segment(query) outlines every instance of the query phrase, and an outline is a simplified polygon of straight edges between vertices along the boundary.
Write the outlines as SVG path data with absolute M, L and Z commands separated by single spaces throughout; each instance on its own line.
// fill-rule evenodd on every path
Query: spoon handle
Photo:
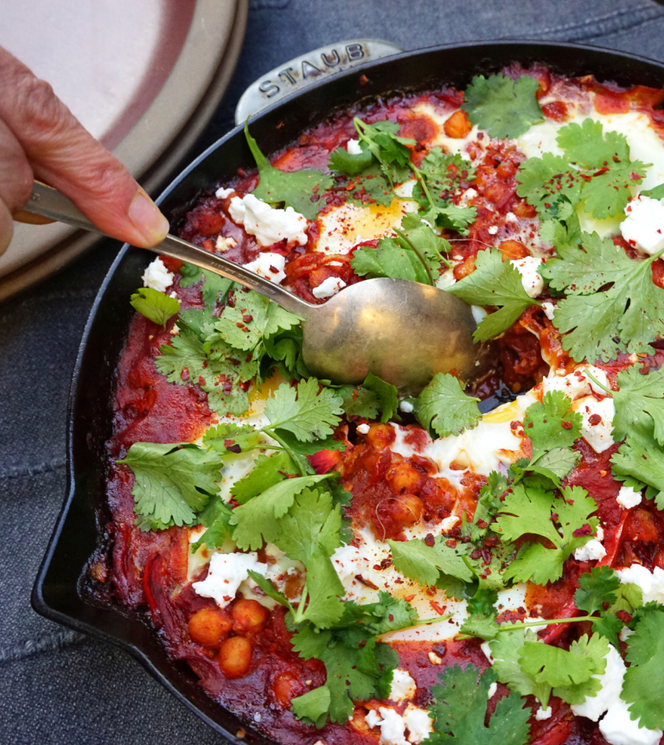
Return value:
M 251 289 L 269 298 L 287 310 L 306 319 L 316 306 L 298 298 L 284 288 L 244 267 L 169 234 L 162 242 L 146 250 L 181 260 L 225 277 Z M 70 200 L 55 189 L 35 180 L 32 193 L 25 210 L 38 215 L 71 225 L 74 227 L 104 235 L 94 224 L 90 222 Z

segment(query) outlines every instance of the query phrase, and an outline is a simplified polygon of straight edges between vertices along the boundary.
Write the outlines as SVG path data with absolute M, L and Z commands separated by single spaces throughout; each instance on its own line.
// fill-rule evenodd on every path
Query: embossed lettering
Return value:
M 303 78 L 306 79 L 310 77 L 315 76 L 322 72 L 314 65 L 305 59 L 302 63 L 302 70 Z
M 346 46 L 346 51 L 348 55 L 349 60 L 353 61 L 361 59 L 365 56 L 365 53 L 362 45 L 357 43 Z
M 289 67 L 279 72 L 278 75 L 280 78 L 288 80 L 292 84 L 296 84 L 296 80 L 292 74 L 294 72 L 293 68 Z
M 279 86 L 269 80 L 265 80 L 260 84 L 259 89 L 260 91 L 265 97 L 270 98 L 278 94 L 280 90 Z
M 329 52 L 324 52 L 321 54 L 321 58 L 324 64 L 329 67 L 332 67 L 340 63 L 340 58 L 339 54 L 336 49 L 333 49 Z

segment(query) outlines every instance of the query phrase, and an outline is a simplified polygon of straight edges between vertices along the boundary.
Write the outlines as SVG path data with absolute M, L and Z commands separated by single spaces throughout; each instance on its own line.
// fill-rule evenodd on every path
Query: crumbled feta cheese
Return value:
M 216 190 L 215 195 L 219 199 L 225 199 L 229 197 L 233 192 L 234 194 L 234 189 L 230 188 L 223 188 L 221 187 Z
M 624 642 L 628 641 L 627 640 L 634 632 L 633 630 L 626 626 L 624 626 L 621 631 L 619 635 L 619 637 L 620 641 Z
M 160 292 L 164 292 L 168 287 L 172 285 L 174 278 L 174 274 L 168 271 L 161 258 L 157 258 L 148 265 L 142 277 L 143 283 L 145 287 L 151 288 Z
M 362 423 L 357 426 L 357 431 L 361 434 L 367 434 L 370 430 L 370 425 L 366 423 Z
M 312 293 L 316 298 L 321 299 L 330 297 L 337 293 L 347 285 L 340 277 L 328 277 L 319 285 L 312 290 Z
M 630 202 L 625 209 L 626 219 L 619 225 L 623 238 L 631 245 L 650 255 L 654 254 L 664 248 L 664 203 L 658 200 L 640 194 Z
M 483 319 L 487 316 L 486 310 L 480 306 L 471 305 L 471 312 L 476 324 L 479 325 Z
M 434 652 L 430 651 L 428 654 L 428 657 L 432 665 L 441 665 L 442 663 L 442 658 Z
M 427 739 L 433 731 L 432 722 L 428 711 L 409 703 L 403 715 L 403 720 L 409 732 L 408 741 L 415 744 L 419 743 Z
M 248 571 L 251 570 L 264 575 L 268 569 L 267 565 L 259 562 L 255 552 L 245 554 L 241 553 L 234 553 L 224 554 L 217 552 L 212 555 L 207 576 L 204 580 L 192 584 L 194 591 L 200 596 L 214 599 L 220 608 L 224 608 L 234 599 L 240 585 L 249 578 Z
M 622 687 L 623 679 L 626 668 L 620 655 L 613 645 L 609 645 L 609 652 L 605 655 L 606 665 L 604 674 L 592 676 L 602 684 L 600 690 L 594 695 L 586 698 L 582 704 L 572 704 L 571 708 L 575 715 L 585 717 L 597 723 L 602 714 L 618 700 Z
M 237 246 L 237 241 L 232 237 L 226 237 L 219 235 L 216 240 L 215 249 L 218 251 L 224 252 L 230 248 Z
M 248 194 L 243 197 L 233 197 L 230 202 L 229 211 L 232 218 L 237 224 L 242 225 L 247 233 L 255 236 L 259 244 L 263 246 L 268 246 L 285 239 L 289 242 L 295 242 L 301 245 L 305 245 L 308 239 L 306 233 L 308 222 L 306 218 L 289 206 L 285 209 L 275 209 L 265 202 L 257 198 L 252 194 Z
M 653 601 L 664 605 L 664 571 L 659 567 L 655 567 L 652 573 L 642 565 L 636 564 L 632 564 L 630 567 L 616 571 L 622 583 L 629 584 L 629 583 L 638 585 L 643 590 L 643 604 Z
M 441 534 L 448 532 L 454 528 L 460 521 L 459 517 L 455 515 L 451 515 L 442 520 L 439 525 L 439 529 Z
M 362 154 L 362 150 L 360 146 L 359 140 L 355 139 L 349 139 L 347 143 L 346 148 L 347 152 L 352 155 L 357 155 Z
M 179 327 L 178 327 L 177 323 L 174 323 L 169 333 L 173 336 L 179 335 L 180 331 Z
M 544 284 L 542 276 L 536 271 L 542 262 L 539 258 L 529 256 L 521 259 L 510 260 L 510 263 L 518 270 L 521 275 L 524 289 L 529 296 L 533 298 L 537 297 L 543 290 Z
M 406 725 L 401 715 L 393 709 L 386 707 L 379 707 L 377 714 L 375 710 L 370 711 L 366 717 L 366 721 L 369 727 L 374 727 L 379 726 L 381 731 L 381 743 L 388 745 L 406 745 L 405 733 Z
M 598 525 L 596 532 L 596 537 L 598 541 L 603 541 L 604 537 L 604 530 L 602 526 Z
M 405 413 L 412 413 L 414 410 L 414 405 L 413 403 L 409 401 L 404 400 L 400 402 L 399 407 L 400 410 Z
M 254 261 L 244 265 L 247 269 L 276 283 L 282 282 L 286 275 L 284 271 L 285 263 L 285 257 L 279 254 L 270 252 L 259 253 Z
M 538 721 L 542 721 L 551 718 L 552 714 L 552 710 L 551 706 L 544 708 L 540 706 L 537 711 L 534 718 Z
M 581 367 L 566 375 L 557 375 L 553 369 L 542 382 L 542 393 L 558 390 L 564 393 L 573 400 L 582 395 L 587 395 L 592 392 L 602 395 L 606 392 L 600 388 L 588 377 L 587 373 L 589 373 L 600 383 L 606 388 L 610 390 L 610 384 L 607 374 L 604 370 L 591 365 Z
M 505 217 L 506 222 L 518 222 L 518 218 L 517 217 L 514 213 L 510 212 L 508 212 Z
M 551 321 L 553 321 L 556 308 L 553 302 L 549 301 L 542 301 L 542 309 L 547 318 Z
M 585 562 L 589 561 L 600 560 L 606 556 L 606 551 L 600 540 L 592 539 L 582 546 L 576 549 L 574 555 L 576 560 Z
M 581 414 L 583 419 L 581 433 L 586 442 L 598 453 L 603 452 L 613 445 L 613 439 L 611 435 L 613 427 L 613 418 L 615 414 L 615 407 L 612 397 L 606 397 L 599 401 L 592 396 L 586 396 L 572 403 L 572 409 Z
M 495 235 L 497 234 L 499 229 L 498 226 L 492 226 L 488 228 L 487 232 L 491 235 Z
M 658 745 L 664 732 L 658 729 L 652 730 L 639 726 L 639 720 L 632 720 L 627 704 L 621 699 L 617 699 L 609 708 L 605 716 L 599 723 L 599 728 L 606 741 L 611 745 Z
M 487 692 L 487 698 L 490 699 L 496 694 L 498 687 L 498 686 L 497 682 L 493 682 L 489 687 L 488 691 Z
M 642 499 L 642 494 L 631 487 L 622 486 L 616 498 L 619 505 L 625 509 L 629 509 L 634 507 L 641 503 Z
M 478 192 L 472 188 L 470 188 L 461 194 L 459 199 L 458 206 L 463 207 L 468 207 L 472 200 L 478 196 Z
M 389 697 L 393 701 L 399 701 L 413 699 L 417 691 L 416 683 L 407 670 L 397 668 L 393 671 L 393 675 Z

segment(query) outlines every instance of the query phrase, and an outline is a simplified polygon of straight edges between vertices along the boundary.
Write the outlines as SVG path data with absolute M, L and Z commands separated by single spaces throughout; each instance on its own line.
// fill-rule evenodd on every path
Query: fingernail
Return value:
M 169 229 L 169 224 L 167 220 L 147 194 L 142 190 L 138 190 L 130 205 L 128 212 L 128 217 L 136 229 L 149 241 L 153 243 L 157 243 L 165 238 Z

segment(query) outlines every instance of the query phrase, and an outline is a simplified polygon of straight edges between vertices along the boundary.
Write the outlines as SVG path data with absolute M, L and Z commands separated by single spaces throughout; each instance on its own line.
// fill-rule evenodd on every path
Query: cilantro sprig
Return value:
M 434 431 L 438 436 L 443 437 L 459 434 L 466 429 L 471 429 L 477 426 L 482 416 L 478 407 L 479 399 L 468 395 L 463 390 L 457 377 L 447 373 L 436 373 L 430 383 L 422 390 L 415 404 L 415 415 L 423 426 Z
M 499 306 L 499 310 L 484 317 L 473 335 L 473 341 L 479 342 L 494 338 L 511 327 L 526 309 L 532 305 L 541 305 L 538 301 L 528 295 L 523 286 L 521 274 L 509 261 L 504 261 L 502 253 L 496 249 L 489 249 L 478 252 L 475 262 L 475 270 L 446 290 L 471 305 L 490 306 Z
M 488 131 L 491 136 L 497 138 L 515 138 L 525 133 L 532 125 L 545 120 L 535 94 L 539 86 L 539 81 L 529 76 L 521 76 L 515 81 L 499 73 L 487 78 L 482 75 L 473 77 L 471 84 L 466 88 L 461 108 L 468 113 L 471 122 Z
M 153 322 L 160 325 L 165 326 L 167 321 L 180 310 L 180 302 L 175 298 L 170 297 L 164 293 L 148 287 L 143 287 L 138 289 L 136 293 L 132 294 L 130 302 L 134 309 Z

